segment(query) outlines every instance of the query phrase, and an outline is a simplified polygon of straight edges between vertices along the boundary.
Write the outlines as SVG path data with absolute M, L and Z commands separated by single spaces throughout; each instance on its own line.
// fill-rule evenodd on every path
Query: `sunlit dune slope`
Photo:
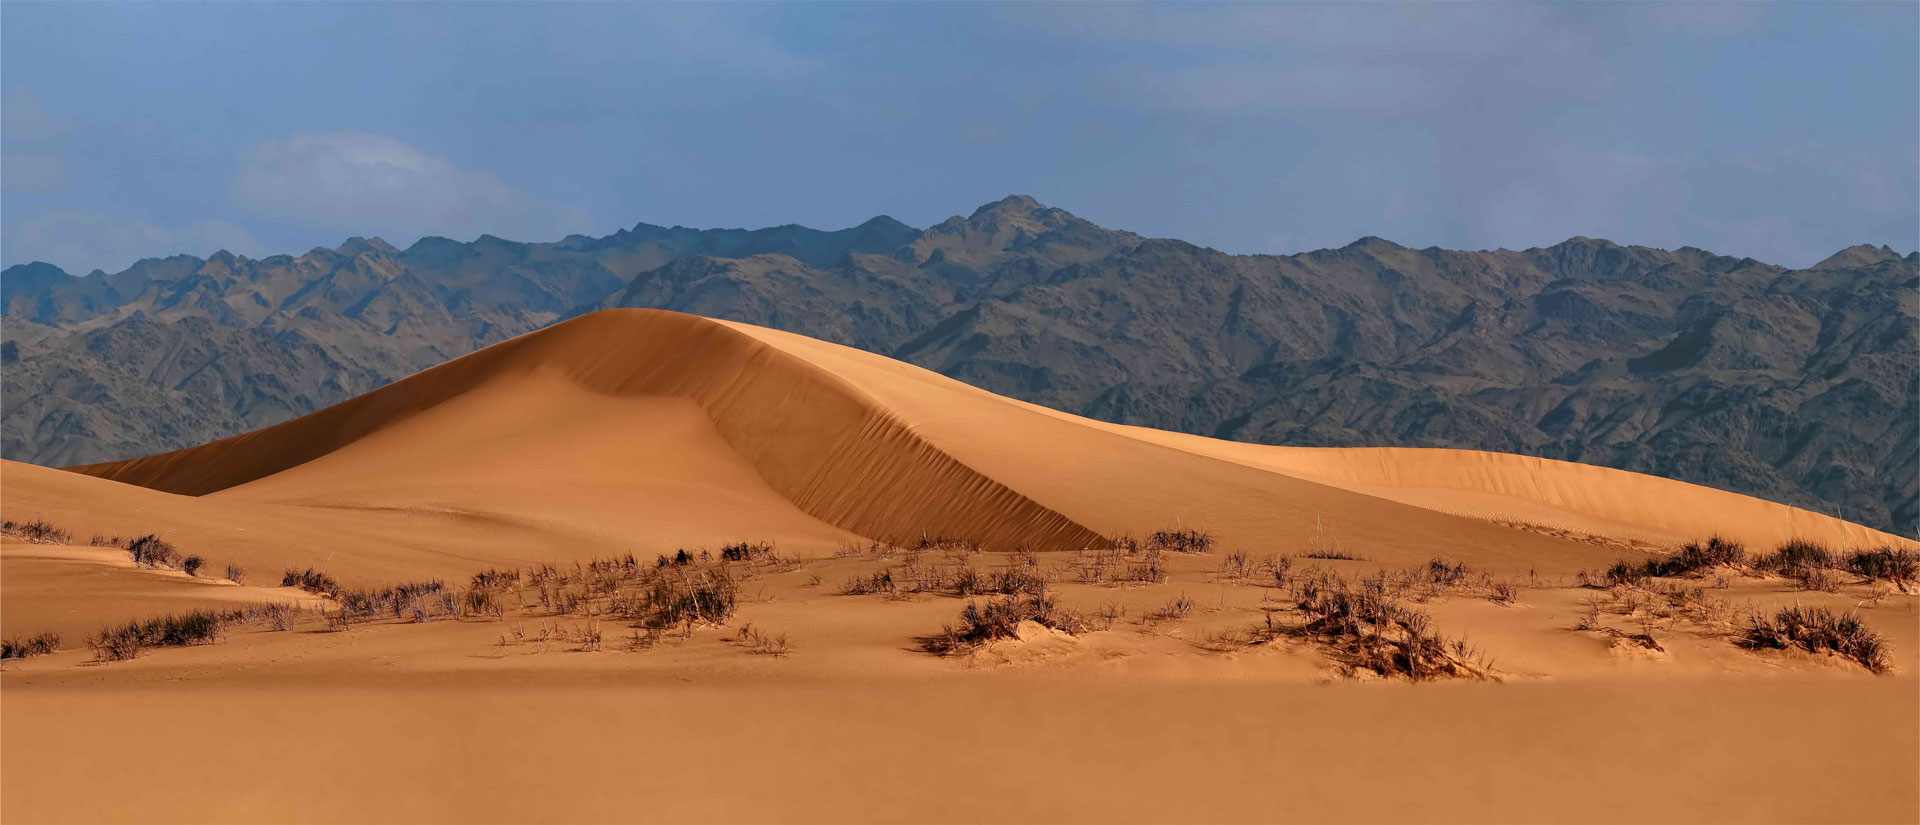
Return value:
M 190 496 L 207 506 L 450 513 L 560 530 L 600 530 L 615 523 L 640 546 L 659 540 L 656 520 L 820 546 L 836 535 L 907 541 L 925 535 L 968 537 L 998 547 L 1076 548 L 1103 537 L 1177 526 L 1201 527 L 1254 552 L 1297 552 L 1316 541 L 1387 563 L 1447 555 L 1489 566 L 1564 571 L 1604 563 L 1618 550 L 1495 525 L 1487 517 L 1509 518 L 1631 538 L 1673 540 L 1717 531 L 1762 544 L 1795 535 L 1851 544 L 1892 539 L 1857 525 L 1734 494 L 1630 473 L 1504 455 L 1441 450 L 1309 450 L 1253 446 L 1100 423 L 1006 399 L 882 356 L 758 327 L 652 310 L 614 310 L 584 317 L 483 350 L 313 415 L 208 445 L 136 460 L 75 468 L 104 478 Z

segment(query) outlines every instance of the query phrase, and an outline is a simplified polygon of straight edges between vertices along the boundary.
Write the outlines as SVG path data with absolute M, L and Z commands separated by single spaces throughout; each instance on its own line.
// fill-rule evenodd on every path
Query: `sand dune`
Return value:
M 618 534 L 648 546 L 700 534 L 694 526 L 724 523 L 738 535 L 783 539 L 816 548 L 852 535 L 902 542 L 926 535 L 967 537 L 1000 547 L 1076 548 L 1105 537 L 1182 525 L 1212 530 L 1227 543 L 1261 551 L 1295 551 L 1311 540 L 1345 545 L 1385 562 L 1451 555 L 1486 564 L 1568 570 L 1595 563 L 1609 550 L 1492 524 L 1504 518 L 1662 544 L 1716 532 L 1761 545 L 1797 536 L 1846 545 L 1900 541 L 1856 524 L 1736 494 L 1622 471 L 1485 452 L 1407 449 L 1310 449 L 1256 446 L 1090 421 L 997 396 L 881 356 L 777 331 L 653 310 L 616 310 L 590 315 L 465 357 L 335 407 L 281 425 L 175 453 L 75 469 L 103 478 L 214 501 L 327 508 L 406 508 Z
M 235 561 L 269 585 L 284 568 L 318 566 L 351 587 L 439 577 L 457 585 L 477 571 L 772 539 L 787 558 L 723 565 L 743 582 L 737 615 L 627 648 L 612 637 L 642 630 L 603 611 L 548 608 L 545 586 L 515 586 L 501 615 L 361 616 L 346 630 L 306 613 L 292 632 L 237 626 L 221 641 L 95 664 L 78 643 L 101 624 L 186 608 L 310 596 L 132 568 L 115 549 L 0 545 L 0 622 L 9 636 L 51 629 L 69 638 L 65 650 L 0 667 L 7 692 L 0 816 L 10 821 L 791 820 L 1749 821 L 1911 821 L 1917 599 L 1854 577 L 1825 593 L 1758 570 L 1675 583 L 1720 606 L 1716 619 L 1653 614 L 1667 592 L 1587 590 L 1572 577 L 1646 547 L 1720 532 L 1760 546 L 1795 536 L 1854 546 L 1902 540 L 1793 507 L 1637 474 L 1508 455 L 1449 450 L 1317 449 L 1248 445 L 1098 422 L 1006 399 L 876 355 L 766 329 L 658 311 L 596 313 L 480 351 L 314 415 L 196 448 L 67 471 L 0 461 L 6 519 L 46 519 L 83 537 L 157 532 L 218 568 Z M 1077 577 L 1075 553 L 1034 560 L 1062 604 L 1111 621 L 1105 629 L 1003 642 L 965 658 L 927 656 L 915 640 L 955 620 L 962 599 L 945 590 L 847 596 L 838 583 L 909 572 L 901 553 L 835 554 L 844 543 L 958 536 L 998 549 L 1066 550 L 1168 527 L 1200 527 L 1272 564 L 1263 575 L 1228 575 L 1224 553 L 1166 554 L 1163 579 Z M 1473 579 L 1404 595 L 1445 634 L 1484 651 L 1508 685 L 1326 690 L 1315 684 L 1361 678 L 1311 639 L 1254 636 L 1294 609 L 1275 569 L 1357 576 L 1422 569 L 1436 556 L 1470 564 Z M 1796 604 L 1855 611 L 1886 640 L 1891 678 L 1832 655 L 1736 647 L 1727 615 Z M 112 748 L 168 770 L 122 782 L 97 782 L 97 754 Z M 927 554 L 985 575 L 1031 564 L 1017 553 Z M 1813 707 L 1818 723 L 1788 746 L 1755 719 Z M 752 655 L 739 638 L 748 624 L 794 637 L 792 656 Z M 628 790 L 527 796 L 527 781 Z M 263 761 L 250 745 L 295 736 L 292 757 Z M 315 775 L 355 789 L 310 801 Z M 1853 782 L 1790 782 L 1841 765 Z M 1638 631 L 1658 634 L 1660 651 L 1620 643 Z M 1301 557 L 1307 549 L 1345 551 L 1358 561 Z M 1181 618 L 1148 619 L 1176 600 L 1189 603 Z M 602 622 L 607 644 L 575 641 Z M 443 759 L 450 741 L 478 759 Z

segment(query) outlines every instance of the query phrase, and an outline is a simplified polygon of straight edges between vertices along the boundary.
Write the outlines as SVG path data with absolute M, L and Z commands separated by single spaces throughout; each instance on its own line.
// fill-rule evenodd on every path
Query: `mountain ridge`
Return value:
M 1105 228 L 1018 194 L 919 230 L 883 216 L 837 231 L 794 226 L 709 230 L 639 224 L 608 236 L 529 244 L 485 235 L 469 243 L 424 237 L 402 251 L 371 235 L 299 255 L 146 258 L 123 271 L 58 280 L 53 266 L 16 265 L 0 276 L 7 330 L 5 455 L 50 463 L 85 463 L 200 443 L 313 410 L 486 345 L 602 307 L 655 307 L 775 327 L 901 358 L 992 391 L 1098 418 L 1263 443 L 1468 447 L 1586 461 L 1733 489 L 1912 534 L 1918 516 L 1912 427 L 1916 406 L 1913 292 L 1917 255 L 1861 243 L 1802 271 L 1690 247 L 1667 250 L 1577 236 L 1548 247 L 1475 251 L 1409 248 L 1369 235 L 1343 247 L 1286 255 L 1241 255 Z

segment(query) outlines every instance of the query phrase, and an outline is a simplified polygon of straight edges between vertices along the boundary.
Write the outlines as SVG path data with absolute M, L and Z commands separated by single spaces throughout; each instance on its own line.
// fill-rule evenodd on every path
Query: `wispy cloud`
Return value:
M 231 189 L 236 204 L 243 209 L 308 228 L 345 234 L 385 234 L 398 240 L 427 235 L 468 238 L 485 233 L 512 235 L 531 240 L 553 240 L 588 223 L 579 210 L 543 202 L 486 171 L 466 168 L 392 137 L 366 132 L 305 133 L 263 143 L 245 155 Z

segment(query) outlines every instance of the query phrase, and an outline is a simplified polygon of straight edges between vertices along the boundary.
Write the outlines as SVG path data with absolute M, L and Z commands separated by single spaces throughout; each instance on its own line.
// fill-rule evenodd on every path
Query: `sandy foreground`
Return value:
M 1920 597 L 1846 574 L 1821 591 L 1767 572 L 1726 568 L 1629 587 L 1586 587 L 1613 561 L 1640 562 L 1712 533 L 1763 551 L 1795 537 L 1841 549 L 1914 543 L 1820 514 L 1689 484 L 1574 464 L 1471 451 L 1262 447 L 1094 422 L 1002 398 L 885 358 L 779 332 L 664 312 L 614 310 L 515 339 L 302 419 L 190 450 L 67 471 L 0 462 L 0 512 L 69 530 L 64 542 L 0 541 L 0 634 L 60 633 L 62 650 L 0 667 L 0 817 L 9 822 L 1177 821 L 1912 822 L 1920 818 Z M 575 564 L 634 553 L 640 582 L 657 554 L 769 541 L 773 555 L 733 564 L 692 561 L 685 570 L 726 569 L 739 586 L 739 610 L 724 623 L 649 635 L 599 602 L 560 610 L 522 581 L 500 614 L 386 615 L 339 629 L 324 618 L 337 602 L 279 584 L 281 570 L 318 567 L 351 589 L 438 578 L 457 590 L 482 569 L 551 566 L 582 587 Z M 1413 683 L 1356 669 L 1324 640 L 1291 632 L 1301 580 L 1383 576 L 1473 663 L 1475 676 Z M 949 657 L 920 649 L 972 600 L 938 586 L 847 596 L 850 581 L 962 571 L 1042 575 L 1060 606 L 1100 620 L 1075 635 L 1038 628 Z M 1795 604 L 1854 612 L 1887 643 L 1891 669 L 1883 676 L 1834 655 L 1748 650 L 1733 643 L 1742 618 Z M 236 624 L 215 644 L 148 649 L 131 661 L 95 662 L 84 640 L 109 623 L 268 602 L 294 606 L 291 628 Z M 1087 547 L 1173 527 L 1203 529 L 1218 540 L 1207 553 L 1165 553 L 1162 581 L 1114 577 L 1145 556 L 1092 554 Z M 201 577 L 134 566 L 123 551 L 87 540 L 148 533 L 207 558 Z M 1420 573 L 1436 558 L 1465 568 L 1442 583 Z M 228 563 L 246 569 L 242 584 L 219 579 Z

